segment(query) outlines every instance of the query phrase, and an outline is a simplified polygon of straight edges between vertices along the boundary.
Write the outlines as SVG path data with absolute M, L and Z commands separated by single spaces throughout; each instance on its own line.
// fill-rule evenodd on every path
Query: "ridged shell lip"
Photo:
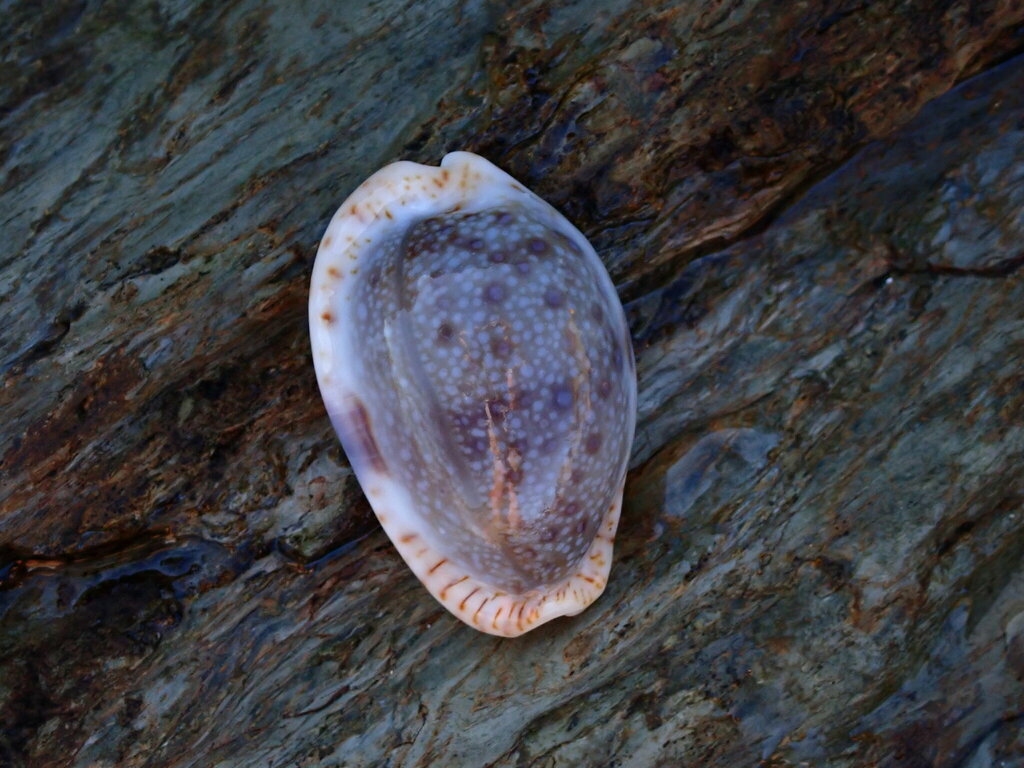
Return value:
M 313 357 L 321 394 L 350 461 L 380 523 L 408 565 L 436 599 L 455 616 L 476 629 L 497 636 L 514 637 L 556 617 L 578 614 L 603 592 L 608 579 L 623 490 L 621 482 L 609 508 L 603 513 L 598 533 L 573 574 L 555 584 L 516 595 L 495 588 L 447 558 L 437 540 L 416 511 L 413 495 L 390 473 L 376 449 L 373 424 L 361 403 L 359 382 L 344 363 L 352 358 L 360 337 L 350 308 L 355 286 L 367 253 L 381 240 L 419 220 L 449 212 L 473 213 L 512 203 L 525 204 L 596 259 L 588 240 L 551 206 L 487 160 L 466 151 L 446 154 L 437 168 L 402 160 L 382 168 L 361 184 L 335 213 L 319 246 L 310 287 L 309 319 Z M 604 274 L 605 290 L 615 297 L 610 279 Z M 635 390 L 629 406 L 635 411 Z

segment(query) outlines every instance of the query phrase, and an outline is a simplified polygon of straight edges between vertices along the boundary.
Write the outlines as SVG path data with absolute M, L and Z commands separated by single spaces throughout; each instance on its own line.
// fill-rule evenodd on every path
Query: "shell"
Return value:
M 381 169 L 357 188 L 333 217 L 320 244 L 313 272 L 309 309 L 313 358 L 324 403 L 354 470 L 380 522 L 405 561 L 437 600 L 462 621 L 486 633 L 514 637 L 555 617 L 579 613 L 602 593 L 608 578 L 636 412 L 636 373 L 625 314 L 607 272 L 587 240 L 557 211 L 485 159 L 464 151 L 445 155 L 439 168 L 401 161 Z

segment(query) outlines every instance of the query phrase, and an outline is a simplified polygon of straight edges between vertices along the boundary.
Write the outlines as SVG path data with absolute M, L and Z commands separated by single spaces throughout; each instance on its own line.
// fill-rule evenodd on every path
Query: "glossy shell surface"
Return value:
M 358 479 L 384 529 L 416 575 L 448 610 L 474 628 L 496 635 L 516 636 L 555 617 L 579 613 L 603 591 L 608 577 L 636 411 L 636 377 L 625 315 L 608 275 L 587 239 L 553 208 L 485 159 L 463 151 L 447 155 L 438 168 L 403 161 L 383 168 L 358 187 L 333 217 L 321 242 L 314 269 L 309 306 L 313 357 L 323 399 Z

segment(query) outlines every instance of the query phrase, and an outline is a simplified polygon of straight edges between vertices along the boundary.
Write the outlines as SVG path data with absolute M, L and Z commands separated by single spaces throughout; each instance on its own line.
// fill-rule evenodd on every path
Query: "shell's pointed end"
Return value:
M 523 594 L 512 594 L 495 589 L 475 578 L 415 534 L 399 532 L 391 518 L 381 519 L 382 525 L 406 562 L 429 591 L 446 609 L 472 628 L 496 636 L 510 638 L 519 636 L 555 618 L 575 615 L 583 611 L 602 594 L 607 583 L 613 555 L 613 545 L 621 511 L 622 493 L 622 487 L 607 510 L 595 539 L 572 575 L 546 588 L 531 590 Z

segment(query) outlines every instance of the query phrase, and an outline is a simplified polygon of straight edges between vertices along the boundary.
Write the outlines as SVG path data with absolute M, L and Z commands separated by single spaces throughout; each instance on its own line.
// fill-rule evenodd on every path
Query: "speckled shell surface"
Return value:
M 577 614 L 601 594 L 607 581 L 636 413 L 636 377 L 626 319 L 610 278 L 588 241 L 560 213 L 488 161 L 465 151 L 444 156 L 439 168 L 401 161 L 381 169 L 358 187 L 334 215 L 320 244 L 313 273 L 309 309 L 313 358 L 323 399 L 357 477 L 385 531 L 419 579 L 448 610 L 474 628 L 500 636 L 516 636 L 557 616 Z

